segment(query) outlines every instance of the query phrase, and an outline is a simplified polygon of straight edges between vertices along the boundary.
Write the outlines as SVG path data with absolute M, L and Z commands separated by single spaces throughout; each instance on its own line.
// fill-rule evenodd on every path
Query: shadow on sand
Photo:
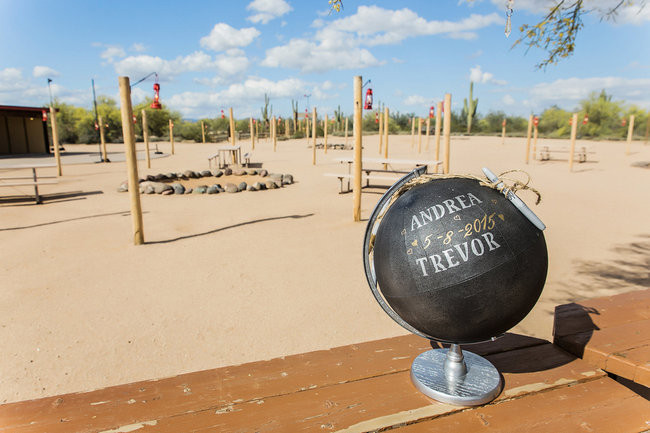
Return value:
M 181 236 L 174 238 L 165 240 L 145 242 L 145 244 L 149 245 L 156 244 L 164 244 L 184 240 L 216 233 L 223 231 L 248 225 L 253 224 L 270 221 L 285 219 L 299 219 L 309 217 L 315 215 L 312 213 L 308 214 L 302 215 L 289 215 L 285 216 L 271 217 L 248 221 L 224 227 L 222 227 L 211 230 L 205 232 L 188 235 Z
M 5 231 L 11 231 L 27 229 L 44 226 L 58 224 L 73 221 L 89 219 L 108 216 L 113 216 L 117 215 L 124 216 L 129 216 L 131 211 L 123 211 L 121 212 L 116 212 L 91 215 L 60 220 L 47 222 L 25 226 L 12 227 L 4 228 L 0 228 L 0 232 Z M 149 212 L 143 212 L 144 215 Z
M 74 191 L 57 193 L 43 194 L 38 193 L 41 200 L 41 204 L 50 203 L 48 202 L 56 203 L 77 200 L 82 200 L 89 196 L 103 194 L 103 191 L 97 190 L 99 191 Z M 33 194 L 31 195 L 23 195 L 0 198 L 0 205 L 17 206 L 22 206 L 35 205 L 35 199 Z

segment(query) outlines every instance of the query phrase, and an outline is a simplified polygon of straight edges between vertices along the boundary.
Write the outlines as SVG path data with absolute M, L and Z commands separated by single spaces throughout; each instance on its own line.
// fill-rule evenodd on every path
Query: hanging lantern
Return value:
M 569 118 L 569 125 L 572 125 L 573 118 L 571 118 L 573 117 Z
M 539 123 L 539 118 L 536 116 L 535 115 L 533 122 L 535 127 L 537 127 Z
M 429 118 L 433 118 L 435 114 L 435 110 L 434 106 L 431 106 L 429 112 Z
M 308 109 L 305 109 L 305 119 L 308 119 Z
M 42 120 L 43 122 L 47 122 L 48 117 L 47 112 L 44 108 L 42 111 Z
M 375 121 L 375 123 L 379 123 L 379 114 L 380 113 L 376 112 Z
M 506 125 L 506 119 L 503 119 L 502 123 L 502 127 L 505 127 Z
M 621 120 L 621 126 L 625 127 L 627 123 L 627 121 L 625 118 Z
M 98 130 L 99 128 L 99 126 L 97 122 L 95 122 L 94 125 L 95 130 Z
M 159 100 L 159 94 L 160 86 L 158 82 L 158 76 L 156 73 L 155 78 L 155 82 L 153 86 L 154 92 L 154 96 L 153 101 L 150 106 L 150 108 L 155 109 L 160 109 L 162 108 L 161 104 Z
M 582 124 L 585 125 L 588 123 L 589 119 L 587 114 L 585 114 Z
M 364 107 L 364 109 L 368 110 L 372 110 L 373 95 L 372 90 L 371 88 L 368 88 L 366 92 L 365 102 Z
M 224 119 L 225 119 L 225 116 L 223 108 L 221 111 L 221 118 Z
M 135 124 L 137 123 L 137 119 L 136 115 L 131 116 L 133 117 L 133 123 Z

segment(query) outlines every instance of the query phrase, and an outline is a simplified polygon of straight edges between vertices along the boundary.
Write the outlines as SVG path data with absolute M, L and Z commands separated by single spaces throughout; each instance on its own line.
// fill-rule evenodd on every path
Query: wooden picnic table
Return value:
M 221 169 L 225 167 L 230 164 L 241 164 L 242 160 L 241 151 L 241 146 L 239 145 L 231 146 L 233 145 L 226 145 L 222 146 L 218 146 L 216 153 L 208 157 L 209 167 L 212 168 L 212 161 L 216 160 L 217 164 L 217 168 Z
M 500 395 L 488 405 L 467 408 L 439 403 L 424 396 L 411 384 L 409 370 L 413 357 L 430 348 L 428 341 L 412 335 L 384 339 L 268 360 L 190 373 L 164 379 L 144 381 L 87 392 L 67 394 L 0 406 L 0 432 L 24 433 L 123 432 L 287 432 L 306 431 L 329 432 L 363 432 L 393 429 L 405 432 L 428 431 L 479 432 L 638 432 L 647 429 L 650 421 L 650 402 L 608 377 L 603 371 L 544 340 L 513 334 L 507 334 L 496 341 L 463 347 L 489 359 L 502 373 L 505 385 Z
M 370 187 L 370 180 L 390 181 L 392 184 L 400 177 L 395 175 L 403 175 L 409 173 L 415 168 L 425 166 L 427 173 L 430 167 L 436 167 L 443 162 L 434 160 L 412 159 L 374 158 L 362 158 L 362 172 L 365 173 L 363 178 L 366 182 L 365 188 Z M 325 176 L 336 177 L 340 180 L 340 194 L 348 193 L 352 191 L 350 182 L 353 176 L 352 169 L 355 158 L 347 157 L 332 159 L 335 161 L 348 164 L 348 173 L 326 173 Z M 392 165 L 405 165 L 411 168 L 396 168 Z M 369 164 L 378 164 L 383 167 L 370 167 Z M 344 179 L 347 180 L 347 189 L 344 189 Z
M 557 306 L 555 310 L 554 333 L 554 343 L 587 362 L 607 372 L 646 387 L 650 387 L 650 289 L 593 299 Z
M 19 164 L 3 166 L 0 166 L 0 170 L 8 170 L 31 169 L 32 175 L 30 176 L 14 176 L 8 177 L 4 176 L 0 177 L 0 187 L 10 187 L 12 188 L 22 186 L 33 186 L 34 192 L 35 203 L 39 205 L 42 201 L 38 189 L 38 185 L 49 184 L 57 184 L 56 176 L 44 176 L 38 177 L 36 169 L 39 168 L 56 167 L 56 164 L 50 163 L 41 163 L 39 164 Z

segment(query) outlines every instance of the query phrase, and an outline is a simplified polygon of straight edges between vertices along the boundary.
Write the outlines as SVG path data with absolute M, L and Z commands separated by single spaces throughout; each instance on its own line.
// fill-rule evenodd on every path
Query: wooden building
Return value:
M 39 107 L 5 106 L 0 104 L 0 155 L 29 154 L 35 154 L 50 153 L 47 123 L 47 108 Z

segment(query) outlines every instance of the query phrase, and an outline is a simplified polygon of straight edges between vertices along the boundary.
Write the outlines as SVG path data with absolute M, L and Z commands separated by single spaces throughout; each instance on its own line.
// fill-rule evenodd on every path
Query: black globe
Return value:
M 373 249 L 373 261 L 379 289 L 389 305 L 404 321 L 423 334 L 437 341 L 463 344 L 484 341 L 502 334 L 520 322 L 530 311 L 538 300 L 546 279 L 548 259 L 544 235 L 503 194 L 472 179 L 462 178 L 433 180 L 413 187 L 399 197 L 390 207 L 379 223 Z

